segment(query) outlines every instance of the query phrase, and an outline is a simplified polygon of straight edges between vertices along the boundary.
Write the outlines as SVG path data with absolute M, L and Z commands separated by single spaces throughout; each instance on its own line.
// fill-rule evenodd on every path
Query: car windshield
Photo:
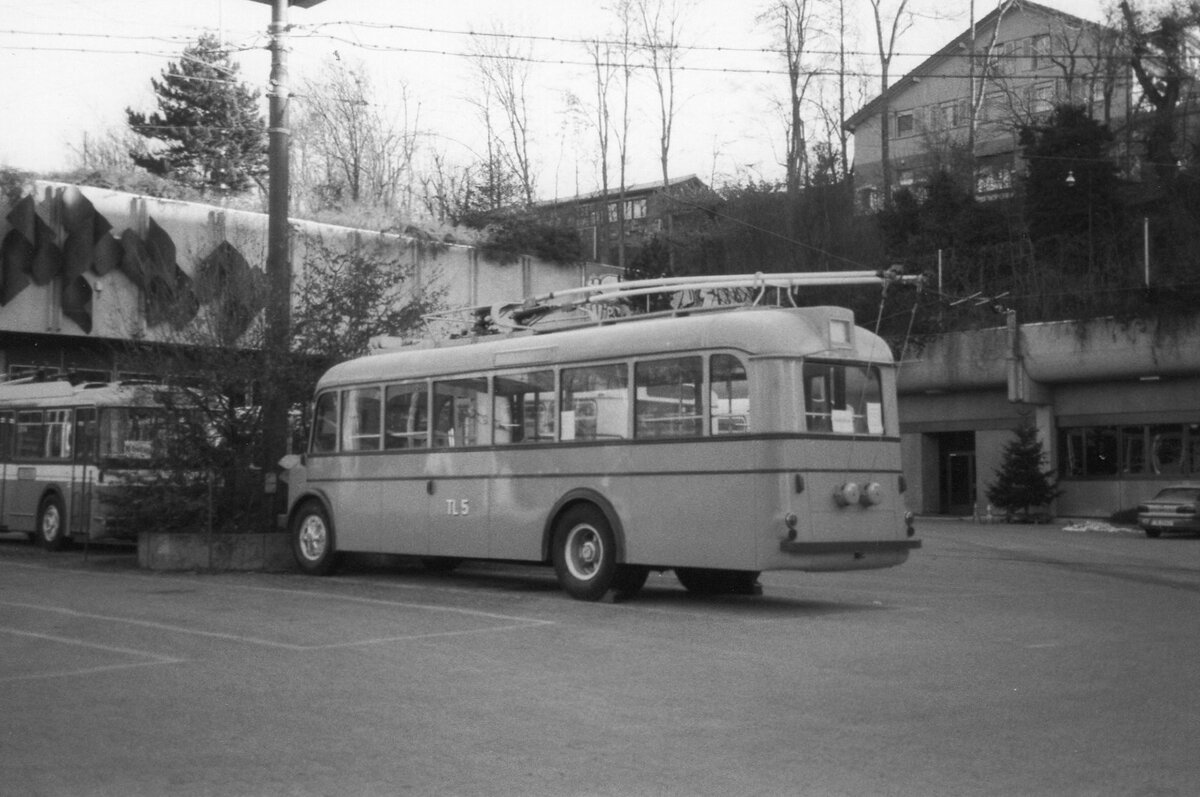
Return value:
M 1164 489 L 1155 496 L 1155 500 L 1173 500 L 1194 501 L 1200 499 L 1200 487 L 1174 487 Z

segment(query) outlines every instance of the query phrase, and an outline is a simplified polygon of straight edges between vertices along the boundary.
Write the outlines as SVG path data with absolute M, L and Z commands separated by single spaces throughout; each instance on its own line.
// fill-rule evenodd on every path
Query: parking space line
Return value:
M 0 683 L 95 674 L 101 672 L 128 669 L 141 667 L 183 663 L 185 659 L 173 658 L 149 652 L 84 641 L 80 639 L 28 631 L 5 627 L 0 627 L 0 633 L 37 639 L 57 643 L 84 647 L 121 655 L 127 655 L 150 659 L 146 661 L 117 664 L 71 670 L 48 672 L 41 672 L 27 675 L 0 677 Z

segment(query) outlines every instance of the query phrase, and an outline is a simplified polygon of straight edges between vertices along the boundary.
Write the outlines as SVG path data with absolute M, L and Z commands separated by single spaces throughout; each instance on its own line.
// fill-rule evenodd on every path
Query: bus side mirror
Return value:
M 300 456 L 296 454 L 288 454 L 281 458 L 278 462 L 279 467 L 286 471 L 290 470 L 300 464 L 302 460 Z

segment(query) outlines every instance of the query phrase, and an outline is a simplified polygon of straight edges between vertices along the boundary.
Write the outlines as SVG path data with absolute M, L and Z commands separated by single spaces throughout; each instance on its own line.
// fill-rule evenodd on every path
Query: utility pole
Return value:
M 266 365 L 262 392 L 263 464 L 266 492 L 276 494 L 276 465 L 287 451 L 289 406 L 285 383 L 280 377 L 286 373 L 290 346 L 291 295 L 292 271 L 290 258 L 289 191 L 289 161 L 290 133 L 288 117 L 289 96 L 287 62 L 288 7 L 292 5 L 309 8 L 324 0 L 253 0 L 272 5 L 272 17 L 269 29 L 271 57 L 268 132 L 268 165 L 269 169 L 267 273 L 268 295 L 265 313 L 266 327 L 265 351 Z M 277 499 L 269 502 L 271 520 L 282 503 Z

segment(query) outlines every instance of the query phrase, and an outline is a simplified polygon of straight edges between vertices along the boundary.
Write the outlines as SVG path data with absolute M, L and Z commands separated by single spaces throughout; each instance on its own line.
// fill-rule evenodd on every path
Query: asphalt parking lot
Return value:
M 831 795 L 1192 794 L 1200 778 L 1194 726 L 1200 707 L 1200 669 L 1194 666 L 1200 627 L 1200 540 L 941 522 L 922 525 L 925 548 L 899 569 L 845 574 L 767 573 L 761 597 L 692 597 L 668 574 L 654 575 L 637 601 L 581 604 L 559 591 L 550 570 L 497 564 L 466 566 L 452 574 L 427 574 L 415 563 L 365 557 L 326 580 L 291 574 L 167 574 L 139 571 L 131 550 L 101 547 L 48 555 L 17 537 L 0 537 L 0 795 L 305 795 L 445 794 L 458 795 Z

